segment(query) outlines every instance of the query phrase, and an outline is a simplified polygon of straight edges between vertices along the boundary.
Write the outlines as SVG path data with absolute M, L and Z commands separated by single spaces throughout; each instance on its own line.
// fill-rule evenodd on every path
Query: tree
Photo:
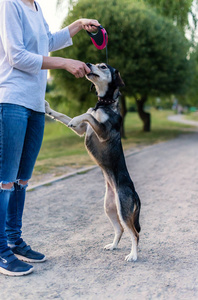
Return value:
M 192 10 L 192 5 L 194 1 L 195 0 L 143 0 L 146 2 L 144 3 L 148 3 L 153 7 L 155 7 L 160 14 L 169 18 L 173 21 L 175 25 L 179 27 L 183 30 L 185 30 L 186 26 L 190 26 L 189 21 L 189 13 L 192 17 L 194 22 L 195 27 L 196 26 L 197 20 Z
M 198 107 L 198 45 L 195 49 L 195 51 L 191 53 L 191 58 L 190 58 L 192 74 L 194 75 L 191 80 L 187 92 L 183 95 L 179 97 L 179 103 L 184 106 L 193 106 Z
M 126 113 L 125 96 L 134 96 L 136 100 L 139 115 L 143 122 L 143 127 L 144 131 L 150 131 L 150 114 L 144 111 L 144 105 L 147 100 L 149 95 L 159 95 L 179 94 L 184 93 L 188 83 L 186 79 L 189 78 L 189 66 L 187 58 L 188 43 L 181 32 L 169 21 L 158 15 L 142 3 L 132 2 L 128 0 L 119 1 L 115 0 L 95 0 L 93 6 L 93 1 L 89 0 L 79 0 L 73 7 L 65 21 L 64 25 L 68 24 L 80 17 L 93 18 L 97 18 L 107 30 L 109 37 L 108 51 L 109 55 L 109 64 L 119 70 L 126 86 L 122 93 L 121 101 L 123 117 Z M 93 46 L 89 39 L 88 35 L 84 32 L 77 35 L 73 39 L 75 47 L 64 49 L 54 54 L 94 63 L 105 61 L 105 50 L 99 51 Z M 77 80 L 65 71 L 61 70 L 55 70 L 54 72 L 56 83 L 64 86 L 68 93 L 78 98 L 79 101 L 83 102 L 87 95 L 87 83 L 82 85 L 82 80 Z

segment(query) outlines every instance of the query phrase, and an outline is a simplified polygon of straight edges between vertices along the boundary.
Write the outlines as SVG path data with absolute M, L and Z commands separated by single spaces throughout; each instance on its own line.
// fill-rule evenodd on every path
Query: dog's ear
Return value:
M 115 81 L 116 86 L 121 87 L 125 86 L 124 81 L 122 79 L 120 74 L 118 70 L 115 70 L 114 83 Z

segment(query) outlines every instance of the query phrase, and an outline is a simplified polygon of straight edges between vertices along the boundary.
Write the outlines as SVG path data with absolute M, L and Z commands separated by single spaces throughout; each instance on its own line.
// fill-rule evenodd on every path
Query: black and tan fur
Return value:
M 118 101 L 119 91 L 119 87 L 124 85 L 122 80 L 118 71 L 108 65 L 103 63 L 95 65 L 87 64 L 92 71 L 86 76 L 95 86 L 98 97 L 98 101 L 95 108 L 91 108 L 85 113 L 72 119 L 51 109 L 46 101 L 46 114 L 68 126 L 80 136 L 85 134 L 85 143 L 88 153 L 101 168 L 103 172 L 106 184 L 106 191 L 104 201 L 105 211 L 111 222 L 114 228 L 115 234 L 113 242 L 105 246 L 105 249 L 112 250 L 117 248 L 125 227 L 131 236 L 132 245 L 130 254 L 125 257 L 127 261 L 137 261 L 137 246 L 139 238 L 140 227 L 139 222 L 139 218 L 141 203 L 127 169 L 121 142 L 121 138 L 120 131 L 122 119 L 119 110 Z

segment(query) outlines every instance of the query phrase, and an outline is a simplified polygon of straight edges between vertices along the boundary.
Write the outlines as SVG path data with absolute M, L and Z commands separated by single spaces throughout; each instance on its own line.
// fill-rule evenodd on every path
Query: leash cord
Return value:
M 106 61 L 108 65 L 108 55 L 107 42 L 107 34 L 105 32 L 105 37 L 106 51 Z

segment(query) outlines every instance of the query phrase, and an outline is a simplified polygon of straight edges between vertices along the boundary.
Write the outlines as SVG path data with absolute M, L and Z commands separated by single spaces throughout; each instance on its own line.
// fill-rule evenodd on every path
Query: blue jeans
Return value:
M 36 159 L 38 155 L 42 142 L 44 130 L 45 114 L 37 112 L 18 105 L 2 103 L 4 104 L 0 104 L 0 253 L 6 248 L 8 243 L 13 244 L 21 237 L 22 219 L 26 190 L 27 185 L 23 185 L 18 181 L 26 181 L 30 179 L 32 174 Z M 14 183 L 12 188 L 7 189 L 3 186 L 9 183 Z

